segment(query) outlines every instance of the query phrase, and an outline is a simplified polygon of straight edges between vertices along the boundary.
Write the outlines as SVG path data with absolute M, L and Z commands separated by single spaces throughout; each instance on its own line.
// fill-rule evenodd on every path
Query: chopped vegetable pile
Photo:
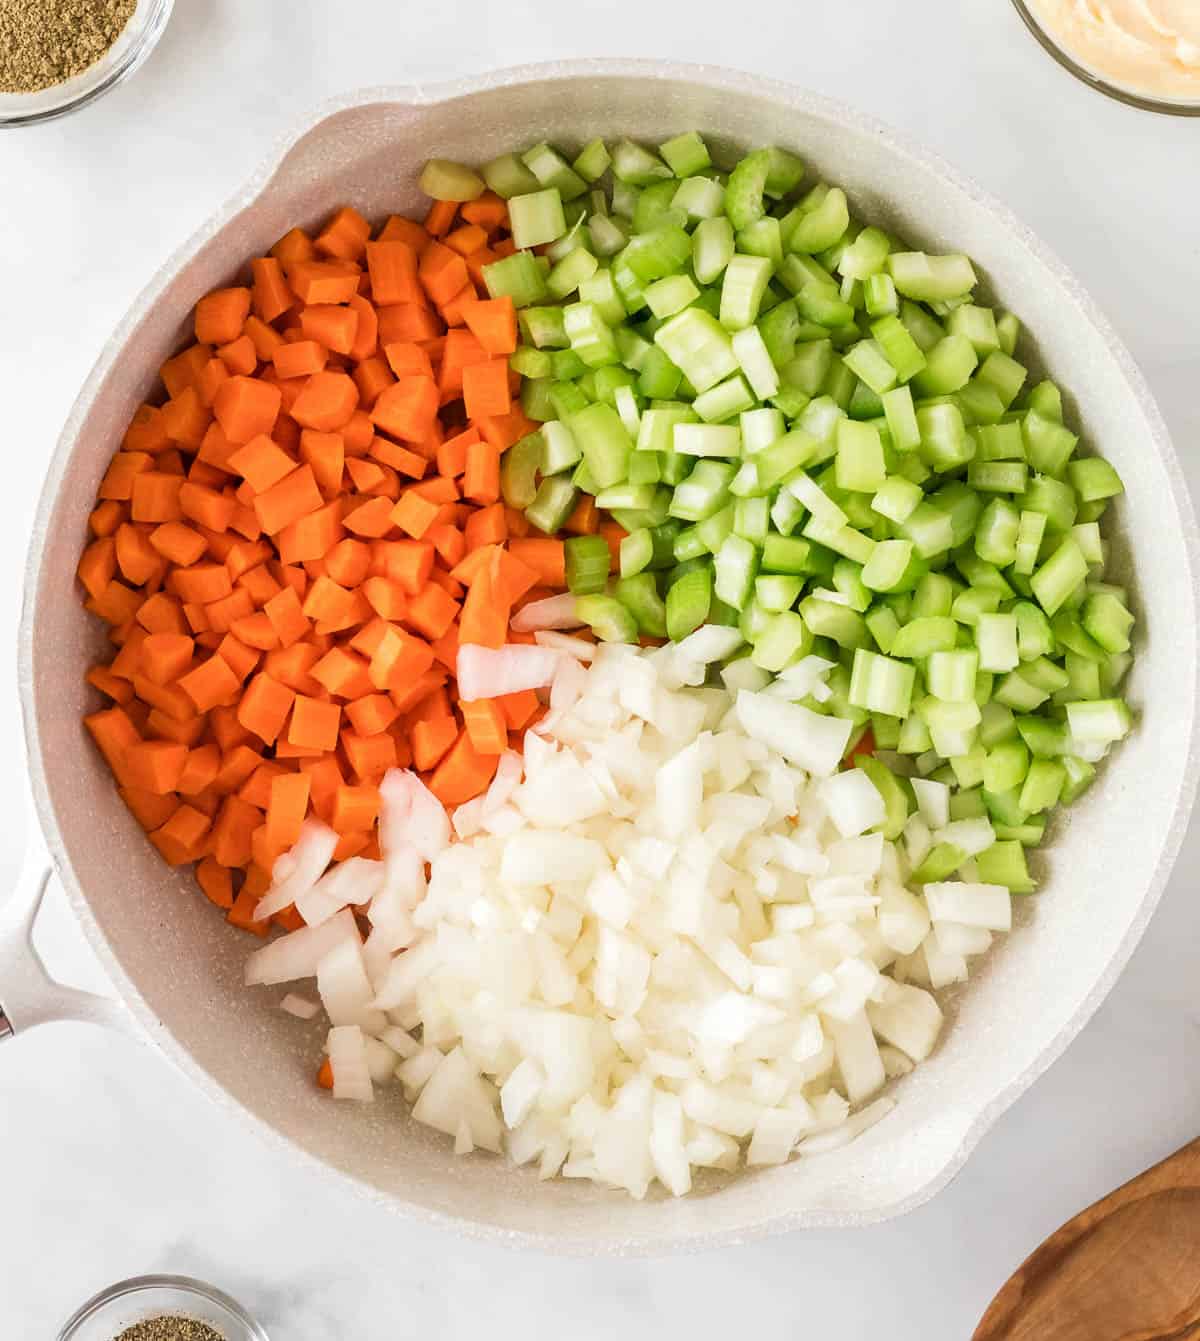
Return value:
M 433 159 L 420 178 L 434 202 L 423 225 L 393 216 L 377 231 L 346 207 L 313 238 L 295 228 L 251 265 L 250 283 L 210 293 L 195 308 L 195 342 L 160 369 L 167 398 L 139 409 L 103 481 L 78 575 L 117 650 L 87 678 L 112 704 L 85 719 L 130 808 L 168 862 L 195 863 L 200 886 L 234 923 L 265 937 L 272 923 L 289 931 L 251 957 L 251 984 L 313 977 L 332 1027 L 319 1080 L 339 1097 L 364 1099 L 397 1075 L 419 1118 L 456 1140 L 644 1195 L 653 1179 L 682 1194 L 695 1166 L 777 1162 L 847 1140 L 888 1108 L 876 1091 L 932 1049 L 942 1020 L 933 991 L 960 980 L 1036 883 L 1026 861 L 1056 807 L 1076 799 L 1133 719 L 1119 688 L 1132 659 L 1128 593 L 1107 578 L 1103 513 L 1124 486 L 1105 459 L 1080 453 L 1056 385 L 1028 377 L 1016 316 L 983 304 L 968 257 L 927 254 L 852 216 L 847 196 L 782 148 L 757 149 L 723 173 L 693 131 L 658 146 L 592 141 L 571 160 L 545 143 L 474 168 Z M 284 1009 L 310 1019 L 316 1003 L 289 993 Z

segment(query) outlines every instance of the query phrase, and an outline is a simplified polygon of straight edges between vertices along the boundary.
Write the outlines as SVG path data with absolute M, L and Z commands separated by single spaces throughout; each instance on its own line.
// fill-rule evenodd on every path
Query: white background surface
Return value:
M 326 1188 L 212 1109 L 153 1053 L 85 1026 L 56 1026 L 9 1043 L 0 1054 L 0 1335 L 8 1341 L 44 1341 L 84 1296 L 120 1277 L 156 1270 L 196 1274 L 223 1285 L 258 1313 L 276 1341 L 372 1341 L 411 1336 L 460 1341 L 487 1326 L 492 1337 L 648 1338 L 742 1334 L 945 1341 L 967 1337 L 996 1288 L 1029 1250 L 1077 1209 L 1197 1134 L 1200 1123 L 1200 918 L 1193 880 L 1200 840 L 1191 834 L 1160 912 L 1117 989 L 1069 1053 L 988 1135 L 958 1180 L 934 1202 L 900 1222 L 863 1231 L 810 1233 L 716 1254 L 654 1262 L 590 1262 L 519 1256 L 411 1225 Z M 241 182 L 279 134 L 318 100 L 357 85 L 437 79 L 508 64 L 581 55 L 645 55 L 724 64 L 783 78 L 853 102 L 914 134 L 1012 205 L 1078 273 L 1126 339 L 1160 401 L 1195 488 L 1200 350 L 1194 313 L 1200 288 L 1200 123 L 1127 110 L 1074 83 L 1035 46 L 1006 0 L 843 0 L 837 5 L 766 0 L 729 21 L 694 0 L 461 1 L 450 6 L 308 0 L 181 0 L 160 48 L 132 82 L 76 118 L 0 136 L 0 449 L 4 462 L 0 627 L 15 634 L 26 529 L 61 421 L 105 337 L 160 262 Z M 0 660 L 1 892 L 13 882 L 23 843 L 19 726 L 12 656 Z M 63 906 L 53 897 L 42 922 L 46 957 L 67 981 L 93 986 L 100 973 Z

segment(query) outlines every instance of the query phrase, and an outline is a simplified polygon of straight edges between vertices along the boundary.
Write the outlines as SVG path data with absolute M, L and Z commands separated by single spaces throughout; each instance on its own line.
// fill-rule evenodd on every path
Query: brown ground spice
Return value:
M 82 72 L 111 47 L 136 9 L 136 0 L 0 0 L 0 93 L 29 93 L 48 88 Z
M 224 1341 L 223 1337 L 206 1323 L 180 1317 L 163 1316 L 140 1322 L 121 1332 L 115 1341 Z

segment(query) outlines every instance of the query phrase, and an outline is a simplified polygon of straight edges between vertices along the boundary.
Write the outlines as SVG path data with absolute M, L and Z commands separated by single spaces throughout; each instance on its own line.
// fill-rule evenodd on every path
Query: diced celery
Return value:
M 887 259 L 887 269 L 900 293 L 907 297 L 921 301 L 954 298 L 970 292 L 976 284 L 976 276 L 968 258 L 960 254 L 932 256 L 919 252 L 892 252 Z
M 910 664 L 860 648 L 855 650 L 849 693 L 850 702 L 856 706 L 887 715 L 902 718 L 908 716 L 915 680 L 915 668 Z
M 636 575 L 624 576 L 615 584 L 614 595 L 635 618 L 639 632 L 654 637 L 663 637 L 667 636 L 666 611 L 665 604 L 658 592 L 655 580 L 651 573 L 643 572 Z
M 680 641 L 706 621 L 708 617 L 713 594 L 712 570 L 707 564 L 692 569 L 678 577 L 669 587 L 666 597 L 666 621 L 668 636 L 674 641 Z
M 635 186 L 645 186 L 673 175 L 667 164 L 644 148 L 627 139 L 621 139 L 610 150 L 613 175 L 621 182 Z
M 601 177 L 610 165 L 611 158 L 603 139 L 596 138 L 586 144 L 572 164 L 573 169 L 585 182 L 594 183 Z
M 514 197 L 508 203 L 510 224 L 514 242 L 519 249 L 527 249 L 553 241 L 567 231 L 560 192 L 556 187 L 546 189 Z M 493 267 L 485 267 L 485 273 Z
M 536 191 L 540 184 L 537 179 L 516 154 L 506 154 L 492 160 L 482 168 L 482 175 L 489 189 L 506 199 L 519 195 Z
M 579 492 L 566 476 L 545 477 L 539 485 L 534 500 L 525 510 L 525 516 L 536 528 L 552 536 L 563 526 L 578 500 Z

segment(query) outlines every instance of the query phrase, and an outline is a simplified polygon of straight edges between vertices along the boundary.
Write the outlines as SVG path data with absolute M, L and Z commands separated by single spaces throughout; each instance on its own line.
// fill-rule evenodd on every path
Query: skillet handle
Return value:
M 30 828 L 30 844 L 16 892 L 0 907 L 0 1042 L 41 1025 L 58 1021 L 81 1021 L 104 1025 L 134 1038 L 140 1035 L 129 1011 L 117 1000 L 66 986 L 51 978 L 33 944 L 33 930 L 53 869 L 35 822 Z

